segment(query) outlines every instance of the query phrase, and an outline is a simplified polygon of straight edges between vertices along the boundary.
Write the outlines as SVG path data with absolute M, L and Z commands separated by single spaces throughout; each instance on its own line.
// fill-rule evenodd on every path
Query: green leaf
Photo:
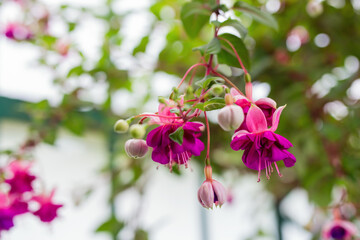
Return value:
M 139 52 L 145 52 L 147 46 L 149 42 L 149 36 L 144 36 L 141 40 L 138 46 L 135 47 L 133 51 L 133 55 L 134 55 Z
M 204 110 L 207 111 L 211 111 L 215 110 L 220 109 L 226 106 L 224 98 L 216 97 L 209 100 L 204 103 Z
M 217 77 L 207 77 L 209 76 L 205 77 L 204 79 L 200 80 L 195 83 L 196 85 L 202 88 L 207 89 L 210 84 L 213 83 L 222 83 L 225 81 L 221 78 Z
M 199 103 L 195 105 L 194 108 L 201 109 L 199 110 L 205 111 L 204 104 L 205 103 Z
M 221 48 L 222 50 L 217 54 L 219 63 L 221 63 L 229 65 L 234 67 L 241 68 L 241 67 L 237 58 L 233 50 L 229 44 L 228 45 L 228 41 L 233 45 L 241 60 L 246 68 L 250 68 L 250 64 L 249 55 L 248 51 L 245 45 L 241 39 L 231 34 L 226 33 L 218 36 L 220 40 L 221 44 Z M 225 41 L 224 39 L 228 40 L 227 41 Z
M 97 228 L 96 232 L 106 232 L 112 235 L 118 235 L 118 234 L 124 227 L 125 226 L 123 222 L 118 221 L 115 217 L 111 217 L 110 219 L 105 222 Z
M 220 52 L 221 50 L 221 46 L 220 42 L 218 38 L 214 38 L 210 41 L 211 42 L 207 44 L 199 47 L 193 48 L 193 51 L 198 50 L 204 55 L 205 54 L 216 54 Z
M 264 12 L 259 9 L 244 2 L 240 1 L 239 1 L 235 3 L 233 7 L 236 10 L 238 10 L 245 13 L 249 15 L 255 20 L 263 24 L 273 28 L 273 29 L 278 30 L 278 24 L 274 17 L 270 14 L 266 12 Z
M 193 38 L 197 37 L 199 33 L 207 22 L 208 24 L 211 13 L 209 10 L 205 9 L 203 4 L 199 2 L 189 2 L 184 5 L 181 10 L 181 20 L 185 29 L 185 30 L 189 37 Z
M 147 240 L 149 239 L 148 234 L 147 232 L 142 229 L 137 229 L 135 233 L 135 235 L 134 240 Z
M 183 141 L 184 132 L 183 127 L 179 127 L 177 130 L 169 135 L 170 139 L 179 144 L 180 145 L 182 145 Z
M 246 37 L 248 31 L 247 30 L 238 20 L 233 19 L 229 19 L 225 21 L 220 24 L 221 27 L 226 26 L 230 26 L 236 29 L 239 33 L 241 37 L 241 38 L 245 38 L 245 35 Z

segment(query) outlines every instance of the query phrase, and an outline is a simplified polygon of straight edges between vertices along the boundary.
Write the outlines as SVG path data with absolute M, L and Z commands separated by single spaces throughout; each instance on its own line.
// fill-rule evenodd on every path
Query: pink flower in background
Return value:
M 10 201 L 7 194 L 1 193 L 0 194 L 0 232 L 4 230 L 8 230 L 14 226 L 14 224 L 13 219 L 16 214 L 12 211 L 10 203 Z
M 329 240 L 333 239 L 340 240 L 350 240 L 355 235 L 357 231 L 356 226 L 352 223 L 348 221 L 337 219 L 331 222 L 327 223 L 324 227 L 322 231 L 322 238 L 325 240 Z
M 14 226 L 13 218 L 17 215 L 19 215 L 28 212 L 28 204 L 20 199 L 18 196 L 15 196 L 3 193 L 0 193 L 0 232 L 4 230 L 8 230 Z
M 246 119 L 246 126 L 249 131 L 245 130 L 240 130 L 233 135 L 233 139 L 231 143 L 231 148 L 237 151 L 241 149 L 245 151 L 242 157 L 243 162 L 247 167 L 258 171 L 258 181 L 260 181 L 260 176 L 261 170 L 266 169 L 266 177 L 269 179 L 271 173 L 273 170 L 272 165 L 273 163 L 280 177 L 281 175 L 275 162 L 283 160 L 286 167 L 291 167 L 296 163 L 296 159 L 287 149 L 293 146 L 288 140 L 280 135 L 274 133 L 278 126 L 281 113 L 284 108 L 284 106 L 277 109 L 273 115 L 271 128 L 268 128 L 267 121 L 263 110 L 253 104 L 248 111 Z
M 15 40 L 30 40 L 33 36 L 33 35 L 29 28 L 20 23 L 8 23 L 6 27 L 5 26 L 4 34 L 7 38 Z
M 32 213 L 34 214 L 34 215 L 39 217 L 42 222 L 50 222 L 56 218 L 58 209 L 62 207 L 64 205 L 60 204 L 54 204 L 52 201 L 54 194 L 54 190 L 48 195 L 44 194 L 36 196 L 35 196 L 31 199 L 39 203 L 39 209 Z
M 9 173 L 10 177 L 11 178 L 5 178 L 5 182 L 10 185 L 10 193 L 12 194 L 16 193 L 21 194 L 25 192 L 33 191 L 32 183 L 36 178 L 35 176 L 30 173 L 30 170 L 31 164 L 19 161 L 20 160 L 15 160 L 8 165 L 6 170 L 5 171 Z
M 267 128 L 272 126 L 272 118 L 274 113 L 276 109 L 276 103 L 273 99 L 269 98 L 262 98 L 258 100 L 253 103 L 260 108 L 265 116 L 267 124 Z M 249 99 L 239 93 L 236 89 L 232 88 L 230 92 L 234 99 L 235 104 L 236 104 L 242 108 L 246 119 L 247 114 L 252 103 Z M 236 131 L 245 130 L 249 131 L 248 130 L 246 123 L 246 121 L 244 121 L 241 125 Z
M 67 56 L 68 53 L 70 48 L 70 44 L 68 40 L 62 39 L 58 39 L 55 44 L 55 49 L 59 54 L 63 56 Z

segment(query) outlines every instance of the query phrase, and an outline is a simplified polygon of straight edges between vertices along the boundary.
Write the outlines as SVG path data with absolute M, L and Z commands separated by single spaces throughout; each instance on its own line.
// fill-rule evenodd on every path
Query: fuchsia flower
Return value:
M 11 194 L 16 193 L 21 194 L 25 192 L 28 192 L 33 190 L 32 183 L 36 178 L 34 175 L 30 174 L 29 170 L 32 164 L 21 162 L 17 160 L 12 162 L 8 165 L 8 166 L 6 170 L 10 173 L 11 177 L 5 179 L 5 182 L 9 184 L 11 188 L 10 191 Z
M 226 201 L 227 197 L 226 191 L 222 184 L 212 178 L 212 170 L 211 166 L 206 166 L 204 169 L 204 174 L 205 172 L 206 179 L 200 187 L 198 191 L 198 199 L 201 205 L 205 208 L 210 208 L 212 209 L 214 204 L 221 207 Z
M 329 240 L 333 239 L 338 240 L 349 240 L 356 234 L 357 230 L 354 224 L 348 221 L 337 219 L 336 219 L 324 226 L 322 233 L 322 238 L 325 240 Z
M 30 40 L 33 36 L 33 35 L 28 27 L 23 25 L 24 24 L 16 23 L 8 23 L 5 29 L 4 34 L 7 38 L 15 40 Z
M 182 118 L 178 118 L 176 114 L 171 112 L 171 109 L 177 109 L 173 106 L 171 106 L 171 101 L 168 105 L 160 104 L 158 114 L 161 116 L 152 117 L 149 124 L 155 124 L 162 125 L 149 132 L 146 141 L 147 145 L 153 148 L 152 157 L 153 161 L 163 164 L 168 164 L 171 170 L 173 163 L 188 165 L 188 162 L 192 156 L 192 155 L 199 156 L 204 149 L 204 144 L 198 139 L 201 135 L 201 131 L 203 127 L 203 123 L 189 122 L 184 122 Z M 181 127 L 183 128 L 183 141 L 181 145 L 173 141 L 169 136 Z
M 258 181 L 260 181 L 260 173 L 264 168 L 266 171 L 266 177 L 269 179 L 271 172 L 273 171 L 272 164 L 274 164 L 280 177 L 281 175 L 275 162 L 283 160 L 286 167 L 291 167 L 296 163 L 296 159 L 287 149 L 293 146 L 288 140 L 280 135 L 274 133 L 278 126 L 281 113 L 285 106 L 278 108 L 274 113 L 272 119 L 271 127 L 269 129 L 265 114 L 262 109 L 252 104 L 247 113 L 246 122 L 246 126 L 249 131 L 245 130 L 240 130 L 234 134 L 231 144 L 231 148 L 237 151 L 241 149 L 245 151 L 242 157 L 243 162 L 247 167 L 258 171 Z
M 209 180 L 205 180 L 201 186 L 198 191 L 198 199 L 201 205 L 205 208 L 213 208 L 213 205 L 217 206 L 221 206 L 225 203 L 227 198 L 226 191 L 222 184 L 217 181 L 213 179 Z
M 260 108 L 265 116 L 267 124 L 267 128 L 272 126 L 272 117 L 276 109 L 276 103 L 273 99 L 269 98 L 261 98 L 254 102 L 254 104 Z M 247 98 L 239 93 L 236 89 L 232 88 L 230 92 L 234 99 L 235 104 L 236 104 L 242 108 L 246 119 L 249 109 L 251 105 L 251 101 Z M 245 130 L 249 131 L 248 130 L 246 123 L 246 121 L 244 121 L 241 125 L 236 131 Z
M 40 205 L 39 209 L 37 211 L 33 212 L 34 215 L 39 217 L 42 222 L 50 222 L 56 218 L 57 216 L 57 210 L 63 206 L 62 204 L 54 204 L 52 201 L 53 196 L 55 191 L 54 190 L 48 195 L 43 194 L 41 195 L 35 196 L 31 199 L 39 203 Z
M 22 214 L 28 212 L 28 205 L 27 203 L 22 201 L 17 197 L 12 196 L 4 193 L 0 193 L 0 232 L 4 230 L 8 230 L 14 226 L 13 218 L 17 215 Z

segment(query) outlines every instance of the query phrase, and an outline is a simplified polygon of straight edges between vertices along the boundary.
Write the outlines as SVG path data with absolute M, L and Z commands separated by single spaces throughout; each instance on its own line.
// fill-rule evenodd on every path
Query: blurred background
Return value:
M 131 159 L 126 156 L 123 145 L 130 136 L 114 134 L 113 126 L 117 119 L 124 118 L 143 112 L 157 112 L 158 96 L 168 96 L 190 66 L 198 62 L 201 56 L 193 48 L 209 43 L 213 35 L 213 26 L 206 24 L 197 37 L 191 38 L 186 34 L 180 19 L 180 10 L 186 0 L 72 0 L 1 0 L 0 5 L 0 135 L 1 164 L 5 162 L 11 152 L 30 139 L 38 139 L 39 143 L 30 152 L 34 170 L 48 189 L 56 188 L 55 200 L 65 205 L 59 211 L 59 218 L 50 224 L 44 224 L 30 216 L 15 217 L 15 227 L 0 236 L 5 240 L 31 239 L 42 240 L 79 239 L 108 240 L 112 239 L 159 240 L 171 239 L 208 240 L 222 239 L 233 240 L 270 239 L 301 240 L 320 239 L 321 226 L 332 218 L 332 207 L 340 206 L 344 215 L 359 226 L 360 182 L 360 74 L 359 69 L 360 47 L 360 0 L 269 0 L 245 1 L 273 15 L 279 24 L 278 32 L 244 14 L 235 13 L 230 17 L 239 19 L 250 33 L 243 40 L 250 54 L 251 64 L 250 72 L 254 82 L 254 98 L 270 97 L 276 100 L 279 106 L 286 104 L 278 131 L 293 143 L 294 148 L 290 150 L 297 158 L 296 166 L 288 169 L 280 164 L 283 179 L 273 175 L 270 181 L 263 180 L 257 184 L 257 173 L 244 167 L 240 152 L 231 151 L 229 144 L 232 135 L 216 126 L 216 110 L 210 114 L 213 135 L 211 153 L 216 178 L 228 188 L 228 201 L 221 209 L 204 210 L 198 202 L 196 193 L 203 180 L 203 160 L 201 156 L 192 159 L 191 168 L 170 173 L 168 169 L 153 162 L 148 154 L 144 159 Z M 244 88 L 240 70 L 220 64 L 219 70 L 242 89 Z M 10 23 L 20 26 L 12 38 L 5 34 Z M 223 4 L 231 7 L 234 1 L 223 0 Z M 195 79 L 202 79 L 203 72 L 195 74 Z M 231 28 L 223 31 L 237 35 Z

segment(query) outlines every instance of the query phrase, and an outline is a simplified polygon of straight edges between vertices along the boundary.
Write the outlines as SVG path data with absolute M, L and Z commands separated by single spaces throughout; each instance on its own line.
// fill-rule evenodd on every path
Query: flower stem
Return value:
M 232 43 L 229 40 L 219 37 L 220 40 L 224 40 L 232 49 L 237 58 L 237 59 L 245 74 L 248 74 L 248 72 L 243 64 L 243 61 L 242 63 L 241 59 Z
M 207 137 L 207 152 L 205 164 L 206 166 L 210 166 L 210 157 L 209 159 L 210 151 L 210 131 L 209 122 L 207 116 L 206 111 L 204 111 L 205 121 L 206 121 Z
M 181 81 L 177 87 L 178 90 L 183 83 L 187 76 L 191 71 L 193 69 L 199 66 L 205 66 L 206 68 L 207 64 L 203 63 L 199 63 L 195 64 L 189 68 L 183 77 Z

